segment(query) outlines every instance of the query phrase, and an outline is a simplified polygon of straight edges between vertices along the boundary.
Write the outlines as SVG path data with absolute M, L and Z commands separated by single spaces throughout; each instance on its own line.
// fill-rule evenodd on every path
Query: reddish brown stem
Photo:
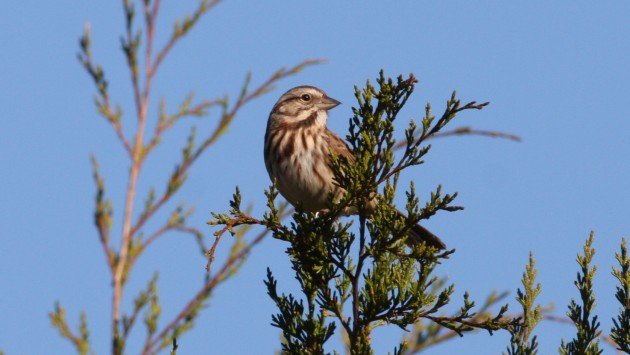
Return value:
M 138 178 L 143 159 L 144 139 L 149 101 L 149 95 L 151 84 L 151 77 L 147 75 L 145 79 L 145 84 L 144 93 L 142 96 L 138 76 L 138 65 L 135 53 L 137 53 L 135 46 L 131 23 L 127 23 L 126 39 L 127 43 L 130 47 L 127 54 L 129 58 L 130 71 L 137 114 L 138 127 L 136 132 L 132 155 L 124 212 L 121 246 L 113 278 L 114 289 L 113 294 L 112 319 L 112 325 L 115 336 L 119 333 L 119 327 L 121 316 L 120 306 L 123 292 L 124 272 L 128 263 L 128 254 L 132 238 L 132 215 Z M 146 46 L 150 49 L 153 39 L 153 35 L 148 35 Z M 150 28 L 146 28 L 148 33 L 153 33 L 154 29 L 154 21 L 151 21 Z M 123 5 L 128 12 L 127 2 L 123 1 Z M 145 59 L 150 64 L 150 58 Z M 122 349 L 114 349 L 119 351 Z M 127 13 L 127 18 L 130 18 Z
M 124 133 L 121 126 L 120 122 L 116 122 L 118 123 L 112 123 L 112 124 L 119 139 L 123 145 L 126 151 L 129 154 L 130 158 L 133 154 L 131 146 Z M 112 112 L 110 107 L 109 109 L 109 103 L 107 103 L 108 107 L 108 111 Z
M 180 322 L 186 318 L 188 314 L 198 306 L 214 288 L 218 284 L 223 281 L 225 277 L 230 271 L 232 267 L 247 256 L 253 247 L 262 241 L 269 231 L 267 229 L 262 232 L 238 253 L 230 257 L 219 271 L 213 277 L 209 279 L 195 296 L 172 321 L 167 324 L 156 336 L 146 342 L 142 352 L 143 355 L 158 353 L 161 342 L 168 337 L 168 335 Z
M 246 93 L 246 86 L 243 93 L 237 100 L 233 108 L 224 114 L 218 124 L 219 125 L 209 137 L 202 142 L 191 157 L 183 162 L 179 168 L 178 173 L 178 178 L 186 175 L 188 170 L 208 147 L 216 141 L 224 131 L 223 126 L 231 121 L 241 107 L 252 100 L 269 90 L 275 82 L 283 78 L 296 73 L 305 67 L 324 62 L 320 59 L 307 60 L 287 70 L 281 69 L 275 73 L 250 94 Z M 156 203 L 149 208 L 136 222 L 131 229 L 131 234 L 135 235 L 154 214 L 169 200 L 172 195 L 169 195 L 167 190 Z

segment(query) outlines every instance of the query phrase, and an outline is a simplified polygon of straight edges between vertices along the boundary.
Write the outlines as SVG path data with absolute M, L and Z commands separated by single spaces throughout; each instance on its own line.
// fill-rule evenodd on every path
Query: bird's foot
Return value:
M 329 209 L 322 209 L 320 210 L 315 213 L 315 217 L 318 218 L 327 214 L 330 212 Z

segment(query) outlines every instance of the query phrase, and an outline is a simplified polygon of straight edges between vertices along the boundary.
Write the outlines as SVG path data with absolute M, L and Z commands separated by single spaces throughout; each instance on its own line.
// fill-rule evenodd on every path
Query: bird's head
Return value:
M 276 116 L 275 119 L 280 119 L 288 123 L 301 121 L 309 119 L 314 120 L 323 113 L 324 118 L 327 111 L 339 105 L 340 102 L 332 98 L 328 97 L 324 91 L 318 88 L 311 86 L 299 86 L 289 90 L 281 96 L 272 109 L 271 116 Z

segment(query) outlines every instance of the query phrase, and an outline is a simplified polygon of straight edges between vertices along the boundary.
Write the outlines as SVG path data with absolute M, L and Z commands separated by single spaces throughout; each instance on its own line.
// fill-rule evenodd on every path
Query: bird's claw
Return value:
M 323 209 L 321 210 L 320 210 L 316 212 L 315 213 L 315 217 L 318 218 L 321 216 L 325 215 L 329 213 L 329 210 L 327 209 Z

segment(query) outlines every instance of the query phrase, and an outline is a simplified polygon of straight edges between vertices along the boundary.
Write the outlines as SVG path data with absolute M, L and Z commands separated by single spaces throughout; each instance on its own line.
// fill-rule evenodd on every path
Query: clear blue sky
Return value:
M 318 85 L 345 104 L 331 112 L 330 128 L 343 135 L 353 102 L 353 86 L 376 76 L 380 68 L 393 75 L 414 72 L 421 82 L 404 115 L 418 118 L 427 100 L 439 111 L 454 88 L 463 100 L 491 100 L 488 109 L 463 114 L 455 124 L 516 133 L 523 138 L 522 144 L 479 137 L 452 138 L 436 141 L 426 163 L 406 174 L 426 196 L 440 182 L 448 192 L 458 191 L 465 211 L 435 216 L 426 224 L 458 252 L 439 271 L 457 285 L 456 305 L 466 289 L 480 303 L 491 290 L 509 290 L 512 309 L 518 310 L 513 299 L 530 250 L 535 253 L 543 290 L 539 302 L 556 305 L 556 314 L 564 314 L 569 299 L 578 295 L 573 283 L 577 269 L 574 259 L 590 229 L 597 232 L 597 313 L 606 332 L 617 310 L 611 268 L 621 237 L 630 231 L 630 126 L 627 109 L 630 89 L 630 5 L 626 2 L 481 2 L 374 2 L 370 3 L 226 1 L 211 12 L 169 57 L 155 83 L 155 97 L 165 96 L 172 107 L 192 90 L 202 99 L 237 93 L 245 73 L 251 69 L 258 83 L 280 66 L 289 66 L 308 58 L 326 58 L 330 61 L 282 82 L 273 93 L 244 108 L 229 131 L 191 170 L 189 181 L 173 202 L 185 201 L 197 207 L 191 222 L 210 234 L 212 230 L 204 224 L 212 211 L 224 211 L 236 184 L 260 214 L 264 202 L 262 191 L 269 183 L 262 159 L 262 139 L 268 112 L 278 96 L 293 85 Z M 95 112 L 92 101 L 94 87 L 76 60 L 77 41 L 86 20 L 92 23 L 95 58 L 105 66 L 114 100 L 131 112 L 130 87 L 118 40 L 123 28 L 121 4 L 116 1 L 33 1 L 9 2 L 0 13 L 2 54 L 0 58 L 0 226 L 0 348 L 10 354 L 68 354 L 72 347 L 50 326 L 47 314 L 58 299 L 67 308 L 69 320 L 75 325 L 81 309 L 87 312 L 94 349 L 101 354 L 109 352 L 110 281 L 92 220 L 94 190 L 88 158 L 91 152 L 98 156 L 119 223 L 128 162 L 108 125 Z M 282 242 L 269 239 L 257 248 L 239 275 L 218 289 L 194 329 L 180 339 L 182 354 L 231 353 L 272 353 L 279 348 L 279 331 L 269 325 L 274 308 L 262 283 L 268 265 L 276 274 L 284 291 L 296 290 Z M 170 234 L 146 254 L 133 274 L 126 305 L 155 269 L 159 269 L 165 321 L 189 298 L 202 282 L 204 262 L 190 237 Z M 188 129 L 173 130 L 141 176 L 140 199 L 153 183 L 161 188 L 177 159 Z M 507 346 L 509 335 L 479 333 L 433 348 L 431 354 L 498 353 Z M 570 326 L 545 323 L 538 327 L 541 354 L 554 353 L 562 339 L 573 335 Z M 164 2 L 158 38 L 163 40 L 173 19 L 193 9 L 195 1 Z M 401 332 L 394 328 L 375 332 L 377 354 L 391 349 Z M 197 121 L 200 133 L 209 132 L 218 114 Z M 139 326 L 133 339 L 144 339 L 144 330 Z M 129 353 L 137 353 L 138 341 L 129 344 Z

